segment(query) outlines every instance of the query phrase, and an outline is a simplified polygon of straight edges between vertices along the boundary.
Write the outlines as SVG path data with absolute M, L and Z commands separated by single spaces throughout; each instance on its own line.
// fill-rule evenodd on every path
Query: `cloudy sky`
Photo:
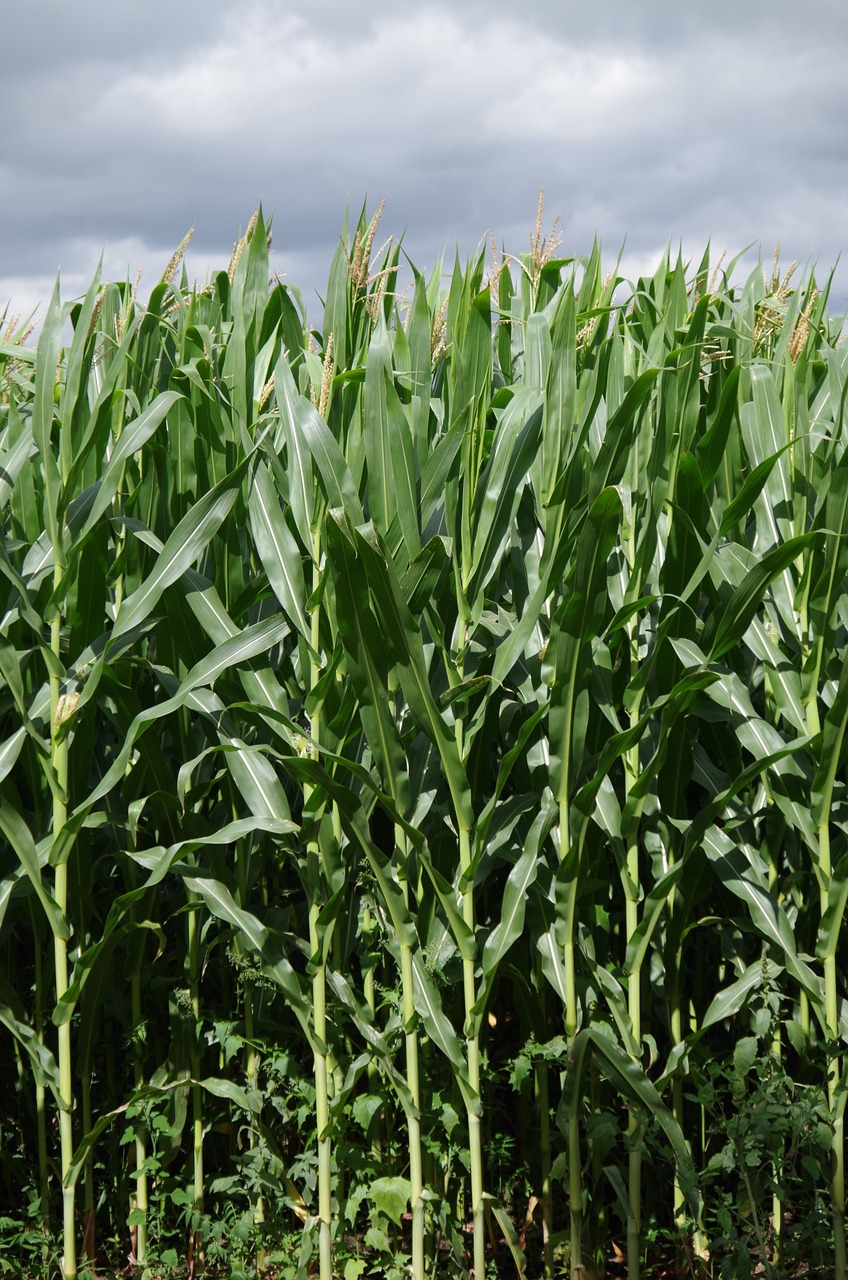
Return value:
M 490 230 L 514 254 L 526 248 L 541 185 L 545 186 L 547 222 L 560 213 L 564 256 L 586 252 L 597 233 L 612 267 L 623 243 L 625 275 L 653 268 L 668 241 L 694 258 L 707 244 L 733 254 L 752 244 L 770 258 L 777 240 L 786 259 L 816 260 L 820 280 L 839 259 L 833 302 L 839 311 L 848 305 L 848 7 L 843 0 L 820 0 L 807 11 L 795 0 L 713 0 L 703 7 L 672 0 L 601 0 L 577 6 L 565 0 L 455 0 L 455 4 L 322 1 L 307 8 L 278 0 L 31 0 L 6 4 L 0 13 L 3 121 L 0 157 L 0 308 L 25 313 L 44 305 L 59 267 L 65 298 L 82 292 L 102 251 L 108 278 L 142 275 L 150 288 L 188 227 L 196 227 L 187 269 L 197 279 L 227 264 L 234 240 L 259 202 L 273 217 L 275 270 L 304 289 L 314 319 L 345 212 L 387 199 L 381 231 L 404 235 L 404 247 L 420 268 L 429 268 L 443 249 L 466 256 Z

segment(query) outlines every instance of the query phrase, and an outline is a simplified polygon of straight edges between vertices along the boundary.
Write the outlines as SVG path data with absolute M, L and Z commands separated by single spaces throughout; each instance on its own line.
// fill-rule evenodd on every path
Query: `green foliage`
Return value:
M 83 1244 L 99 1271 L 136 1262 L 149 1280 L 187 1262 L 244 1276 L 263 1266 L 283 1280 L 366 1276 L 574 1273 L 617 1248 L 634 1278 L 670 1250 L 717 1275 L 783 1274 L 805 1261 L 844 1280 L 845 940 L 848 687 L 846 349 L 814 281 L 755 271 L 744 282 L 665 256 L 652 277 L 604 280 L 598 247 L 584 260 L 558 259 L 539 222 L 528 253 L 413 277 L 408 306 L 398 299 L 399 245 L 373 252 L 378 221 L 362 211 L 333 256 L 322 320 L 310 328 L 297 290 L 269 276 L 267 224 L 259 210 L 225 270 L 193 288 L 170 267 L 142 307 L 128 282 L 92 287 L 72 305 L 55 292 L 33 349 L 13 327 L 0 344 L 0 1057 L 0 1274 L 74 1274 Z
M 804 1187 L 816 1183 L 832 1146 L 833 1134 L 825 1093 L 820 1083 L 805 1083 L 791 1078 L 778 1051 L 779 995 L 772 989 L 751 1015 L 752 1034 L 739 1038 L 730 1060 L 706 1059 L 695 1070 L 691 1100 L 701 1106 L 708 1137 L 704 1154 L 707 1158 L 702 1177 L 713 1248 L 720 1255 L 721 1276 L 753 1276 L 758 1254 L 767 1273 L 778 1274 L 781 1268 L 768 1263 L 775 1251 L 774 1228 L 769 1222 L 774 1197 L 793 1207 L 792 1220 L 784 1226 L 780 1246 L 781 1264 L 789 1270 L 804 1264 L 825 1270 L 827 1265 L 825 1196 L 805 1196 Z

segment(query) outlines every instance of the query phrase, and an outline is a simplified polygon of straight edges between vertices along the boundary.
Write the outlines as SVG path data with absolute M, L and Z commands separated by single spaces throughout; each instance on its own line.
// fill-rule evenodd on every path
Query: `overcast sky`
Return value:
M 565 257 L 587 251 L 597 233 L 611 267 L 625 239 L 625 274 L 654 268 L 666 242 L 699 257 L 707 242 L 732 254 L 753 243 L 769 258 L 778 240 L 785 259 L 816 260 L 820 281 L 842 254 L 833 301 L 842 310 L 848 296 L 848 3 L 820 0 L 808 10 L 795 0 L 713 0 L 703 7 L 672 0 L 601 0 L 577 6 L 561 0 L 394 4 L 332 0 L 306 7 L 268 0 L 236 4 L 222 0 L 5 0 L 0 11 L 0 79 L 3 119 L 0 159 L 0 307 L 24 313 L 45 304 L 59 267 L 66 299 L 83 291 L 103 250 L 109 279 L 142 272 L 149 289 L 189 226 L 197 229 L 187 261 L 192 278 L 227 265 L 233 242 L 260 200 L 274 227 L 274 268 L 304 289 L 313 321 L 345 213 L 387 199 L 381 232 L 404 234 L 404 247 L 421 269 L 430 268 L 444 247 L 465 257 L 489 231 L 514 254 L 526 249 L 541 185 L 545 186 L 547 222 L 560 213 Z

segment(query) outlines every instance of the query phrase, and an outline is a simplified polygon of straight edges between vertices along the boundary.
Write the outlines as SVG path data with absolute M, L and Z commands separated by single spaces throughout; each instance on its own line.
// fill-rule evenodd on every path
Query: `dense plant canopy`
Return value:
M 12 320 L 0 349 L 0 1276 L 119 1264 L 266 1267 L 280 1277 L 329 1276 L 598 1275 L 614 1250 L 633 1279 L 662 1260 L 687 1275 L 783 1274 L 799 1265 L 844 1279 L 845 946 L 848 665 L 848 350 L 814 280 L 762 265 L 737 285 L 731 267 L 663 258 L 654 276 L 628 284 L 599 260 L 558 258 L 559 237 L 542 233 L 542 206 L 529 251 L 514 258 L 484 246 L 466 266 L 401 285 L 401 246 L 373 250 L 378 216 L 345 229 L 331 265 L 321 327 L 309 328 L 298 290 L 269 275 L 269 231 L 258 212 L 224 270 L 200 288 L 178 280 L 180 252 L 142 306 L 129 284 L 93 282 L 84 300 L 62 305 L 57 288 L 34 346 Z

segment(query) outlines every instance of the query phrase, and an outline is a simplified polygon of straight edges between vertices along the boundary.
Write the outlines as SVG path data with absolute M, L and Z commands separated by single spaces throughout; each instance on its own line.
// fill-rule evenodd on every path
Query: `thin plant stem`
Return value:
M 75 1280 L 77 1269 L 75 1206 L 75 1184 L 67 1182 L 74 1151 L 71 1022 L 66 1018 L 58 1028 L 59 1077 L 61 1100 L 59 1110 L 60 1141 L 63 1188 L 63 1252 L 61 1265 L 64 1280 Z M 50 676 L 51 733 L 51 757 L 59 790 L 53 795 L 53 812 L 52 835 L 55 843 L 67 822 L 68 764 L 68 739 L 59 721 L 60 681 L 53 669 Z M 54 943 L 55 957 L 55 991 L 57 1003 L 64 997 L 68 989 L 68 956 L 66 940 L 56 934 Z M 68 862 L 64 859 L 55 867 L 54 896 L 60 912 L 65 916 L 68 908 Z M 57 608 L 51 623 L 51 647 L 54 657 L 60 661 L 61 649 L 61 616 Z M 58 591 L 61 583 L 62 567 L 57 561 L 53 582 Z
M 312 888 L 312 899 L 309 905 L 309 938 L 311 955 L 317 958 L 312 980 L 313 1027 L 315 1039 L 314 1062 L 316 1097 L 315 1102 L 318 1154 L 318 1214 L 319 1280 L 332 1280 L 332 1153 L 329 1118 L 329 1098 L 326 999 L 326 968 L 318 926 L 320 912 L 319 887 L 322 876 L 322 858 L 318 842 L 312 840 L 307 847 L 307 879 Z M 311 627 L 312 655 L 310 659 L 310 689 L 314 689 L 320 677 L 320 602 L 312 612 Z M 320 582 L 321 544 L 320 525 L 313 538 L 313 592 L 317 592 Z M 317 707 L 310 719 L 310 731 L 314 743 L 321 741 L 321 710 Z M 309 800 L 313 788 L 304 788 L 304 799 Z
M 579 1011 L 576 984 L 575 953 L 576 909 L 579 880 L 581 847 L 579 839 L 572 853 L 568 796 L 559 801 L 559 844 L 561 860 L 573 856 L 574 862 L 569 882 L 564 947 L 564 960 L 566 991 L 565 1030 L 569 1043 L 573 1044 L 578 1031 Z M 568 1168 L 570 1218 L 570 1259 L 572 1280 L 583 1280 L 583 1186 L 579 1118 L 576 1105 L 567 1120 L 568 1150 L 567 1164 Z
M 468 1106 L 467 1113 L 471 1183 L 471 1211 L 473 1227 L 473 1255 L 475 1280 L 479 1277 L 485 1277 L 485 1233 L 483 1187 L 483 1166 L 481 1117 Z M 476 1002 L 476 986 L 473 957 L 463 957 L 463 985 L 466 1025 L 466 1058 L 469 1084 L 473 1094 L 480 1098 L 480 1057 L 477 1021 L 472 1011 Z M 460 825 L 459 838 L 461 872 L 464 876 L 471 864 L 470 832 Z M 463 894 L 463 917 L 473 937 L 474 931 L 474 902 L 473 887 L 469 886 Z
M 547 1062 L 537 1062 L 535 1069 L 536 1098 L 539 1115 L 540 1155 L 541 1170 L 540 1197 L 543 1219 L 542 1225 L 543 1245 L 543 1274 L 547 1280 L 551 1280 L 554 1272 L 552 1235 L 553 1231 L 553 1220 L 551 1140 L 549 1086 L 549 1072 Z
M 149 1208 L 147 1166 L 147 1135 L 144 1123 L 138 1118 L 134 1125 L 135 1174 L 134 1208 L 137 1212 L 134 1253 L 138 1266 L 146 1265 L 147 1259 L 148 1231 L 147 1216 Z M 131 980 L 131 1010 L 133 1037 L 133 1074 L 136 1091 L 142 1087 L 144 1080 L 143 1047 L 142 1043 L 141 974 L 139 970 L 134 970 Z
M 412 1216 L 412 1275 L 415 1280 L 424 1280 L 425 1272 L 424 1243 L 425 1235 L 425 1203 L 423 1197 L 423 1175 L 420 1121 L 417 1114 L 410 1113 L 407 1120 L 410 1166 L 410 1200 Z M 413 1106 L 418 1113 L 421 1107 L 418 1053 L 418 1037 L 415 1028 L 416 1015 L 412 974 L 412 955 L 410 947 L 401 944 L 401 970 L 403 1013 L 405 1033 L 406 1076 Z M 408 896 L 408 883 L 404 881 L 404 888 Z
M 366 951 L 363 984 L 365 999 L 373 1021 L 376 1023 L 376 954 L 370 951 L 374 929 L 370 903 L 366 902 L 363 908 L 362 925 L 362 934 Z M 369 1130 L 369 1137 L 372 1157 L 379 1161 L 382 1157 L 382 1108 L 379 1108 L 372 1120 Z M 380 1092 L 380 1074 L 376 1059 L 372 1056 L 369 1060 L 367 1071 L 369 1093 L 373 1096 L 378 1096 Z
M 194 1223 L 191 1236 L 191 1254 L 195 1270 L 200 1272 L 204 1266 L 204 1246 L 202 1220 L 205 1205 L 204 1188 L 203 1137 L 203 1114 L 202 1091 L 199 1083 L 201 1070 L 199 1033 L 200 1015 L 200 942 L 197 910 L 190 910 L 188 916 L 189 993 L 194 1021 L 191 1044 L 192 1094 L 193 1172 L 193 1205 Z M 194 895 L 189 894 L 189 901 L 194 901 Z
M 50 1230 L 49 1181 L 49 1166 L 48 1161 L 46 1091 L 42 1083 L 36 1082 L 35 1090 L 38 1158 L 39 1170 L 39 1215 L 43 1239 L 43 1262 L 47 1257 L 47 1247 Z M 35 942 L 34 954 L 35 1004 L 35 1027 L 40 1045 L 44 1044 L 43 1010 L 44 986 L 42 939 L 35 921 L 35 910 L 31 903 L 30 914 Z

